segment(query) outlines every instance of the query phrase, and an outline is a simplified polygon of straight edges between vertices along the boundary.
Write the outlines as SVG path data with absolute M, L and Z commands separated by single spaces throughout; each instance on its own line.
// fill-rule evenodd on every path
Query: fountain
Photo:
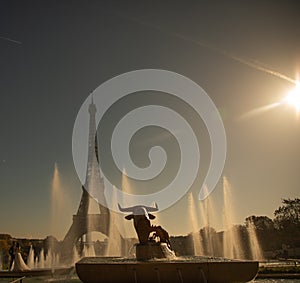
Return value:
M 45 262 L 44 249 L 42 248 L 39 255 L 37 265 L 37 267 L 41 269 L 45 268 Z
M 122 254 L 122 239 L 120 233 L 118 229 L 119 225 L 118 220 L 118 216 L 114 211 L 110 211 L 110 222 L 109 229 L 107 246 L 105 255 L 108 256 L 121 256 Z M 116 198 L 116 197 L 115 193 L 112 194 L 112 198 L 115 202 Z
M 33 269 L 35 267 L 34 256 L 34 250 L 31 244 L 30 248 L 29 253 L 27 260 L 27 266 L 31 269 Z
M 248 230 L 248 235 L 250 244 L 250 248 L 252 257 L 252 259 L 259 260 L 263 260 L 263 255 L 258 241 L 255 227 L 253 223 L 254 222 L 250 220 L 248 224 L 250 226 L 246 229 Z
M 231 187 L 228 181 L 227 177 L 223 176 L 223 181 L 224 205 L 223 208 L 223 221 L 224 227 L 227 231 L 224 232 L 223 245 L 223 256 L 228 258 L 232 258 L 239 259 L 244 258 L 243 250 L 240 237 L 237 230 L 232 227 L 233 221 L 232 209 L 232 205 L 229 200 L 232 200 L 231 191 Z
M 196 209 L 194 200 L 193 195 L 191 192 L 188 197 L 188 199 L 189 213 L 192 226 L 192 235 L 191 233 L 192 242 L 194 249 L 194 255 L 197 256 L 202 255 L 203 253 L 202 239 L 201 239 L 198 228 L 198 222 Z
M 86 240 L 86 242 L 84 244 L 83 251 L 82 253 L 84 257 L 91 257 L 95 256 L 95 252 L 94 245 L 89 238 L 87 238 L 89 237 L 85 238 L 90 240 Z
M 203 224 L 202 235 L 203 240 L 202 240 L 205 245 L 203 248 L 205 254 L 210 255 L 215 255 L 215 252 L 220 250 L 220 245 L 219 241 L 212 242 L 214 241 L 213 240 L 211 233 L 216 231 L 211 227 L 211 219 L 214 220 L 214 210 L 213 206 L 212 201 L 211 199 L 207 198 L 199 205 L 199 210 L 200 222 Z
M 31 244 L 27 258 L 27 263 L 28 269 L 23 269 L 10 271 L 4 270 L 6 271 L 0 273 L 0 277 L 9 278 L 13 278 L 25 276 L 33 277 L 38 276 L 45 276 L 64 275 L 69 273 L 73 268 L 69 266 L 68 267 L 60 265 L 59 261 L 59 257 L 58 250 L 55 251 L 53 244 L 53 238 L 49 237 L 50 240 L 47 245 L 40 243 L 36 244 L 35 249 Z M 57 227 L 57 223 L 60 224 L 60 220 L 66 206 L 63 200 L 67 198 L 63 194 L 58 167 L 56 162 L 54 166 L 53 176 L 51 186 L 51 219 L 49 227 L 50 227 L 52 234 L 54 231 Z M 79 258 L 76 259 L 78 262 Z
M 55 161 L 54 166 L 52 179 L 50 191 L 51 190 L 51 203 L 50 210 L 51 208 L 50 228 L 51 235 L 56 234 L 58 224 L 59 225 L 61 226 L 60 221 L 66 209 L 66 204 L 64 200 L 68 197 L 63 193 L 63 188 L 61 178 L 61 174 L 60 174 L 57 162 L 56 163 Z
M 77 250 L 76 246 L 73 247 L 72 264 L 73 262 L 74 264 L 78 261 L 80 260 L 80 256 Z
M 247 261 L 210 257 L 201 257 L 197 256 L 189 257 L 176 257 L 169 241 L 169 235 L 167 231 L 160 226 L 155 226 L 151 225 L 150 220 L 156 217 L 151 213 L 158 210 L 157 205 L 151 207 L 140 205 L 131 207 L 123 208 L 119 205 L 120 211 L 131 213 L 125 217 L 128 220 L 133 220 L 139 242 L 136 246 L 136 258 L 110 257 L 85 257 L 75 264 L 76 271 L 81 281 L 85 283 L 111 283 L 120 282 L 124 283 L 139 282 L 182 282 L 240 282 L 246 282 L 251 280 L 256 276 L 258 269 L 258 262 L 254 261 Z

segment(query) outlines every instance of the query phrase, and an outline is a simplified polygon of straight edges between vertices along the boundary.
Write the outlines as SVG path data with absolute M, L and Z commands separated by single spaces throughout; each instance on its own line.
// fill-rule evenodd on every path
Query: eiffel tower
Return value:
M 73 257 L 73 248 L 80 239 L 82 240 L 84 235 L 86 235 L 86 242 L 91 242 L 90 233 L 95 231 L 100 232 L 109 238 L 110 213 L 109 209 L 105 206 L 99 203 L 98 206 L 99 210 L 98 214 L 89 214 L 89 208 L 92 202 L 97 202 L 90 195 L 88 192 L 94 189 L 99 190 L 104 203 L 105 205 L 104 186 L 104 182 L 100 172 L 98 151 L 97 144 L 96 124 L 95 117 L 97 110 L 92 98 L 91 103 L 88 108 L 90 117 L 89 122 L 89 132 L 88 155 L 87 170 L 85 183 L 82 187 L 82 194 L 80 204 L 76 215 L 73 215 L 73 222 L 66 235 L 62 243 L 61 256 L 61 261 L 66 262 Z

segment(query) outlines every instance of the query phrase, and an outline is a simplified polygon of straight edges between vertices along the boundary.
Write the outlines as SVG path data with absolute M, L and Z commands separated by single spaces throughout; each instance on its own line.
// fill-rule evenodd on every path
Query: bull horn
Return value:
M 158 211 L 158 207 L 157 203 L 154 203 L 155 207 L 146 207 L 145 205 L 146 210 L 149 212 L 153 212 Z
M 121 207 L 119 203 L 118 206 L 118 207 L 121 212 L 133 212 L 133 208 L 132 207 L 124 208 Z

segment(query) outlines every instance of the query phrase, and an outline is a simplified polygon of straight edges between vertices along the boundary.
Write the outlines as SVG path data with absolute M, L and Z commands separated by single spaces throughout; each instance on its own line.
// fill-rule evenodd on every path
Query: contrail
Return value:
M 0 36 L 0 39 L 15 43 L 20 45 L 24 44 L 21 42 L 7 37 Z
M 209 49 L 225 56 L 235 61 L 246 65 L 255 69 L 269 74 L 290 82 L 294 84 L 298 84 L 298 81 L 283 74 L 266 66 L 259 62 L 254 60 L 244 58 L 233 53 L 216 47 L 211 44 L 201 41 L 196 40 L 190 37 L 175 32 L 171 32 L 156 25 L 146 22 L 140 20 L 136 18 L 130 17 L 120 13 L 121 12 L 113 12 L 113 14 L 124 19 L 132 21 L 137 23 L 157 30 L 163 33 L 166 33 L 170 35 L 202 47 Z

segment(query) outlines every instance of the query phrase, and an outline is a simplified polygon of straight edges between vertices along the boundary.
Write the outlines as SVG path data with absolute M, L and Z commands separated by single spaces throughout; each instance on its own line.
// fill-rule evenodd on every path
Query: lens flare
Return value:
M 257 108 L 253 109 L 246 113 L 239 117 L 240 120 L 251 118 L 259 114 L 261 114 L 265 112 L 281 105 L 281 103 L 277 102 L 274 103 Z
M 286 97 L 285 96 L 284 102 L 296 108 L 297 113 L 299 113 L 300 109 L 300 83 L 298 83 L 294 89 L 290 91 Z

